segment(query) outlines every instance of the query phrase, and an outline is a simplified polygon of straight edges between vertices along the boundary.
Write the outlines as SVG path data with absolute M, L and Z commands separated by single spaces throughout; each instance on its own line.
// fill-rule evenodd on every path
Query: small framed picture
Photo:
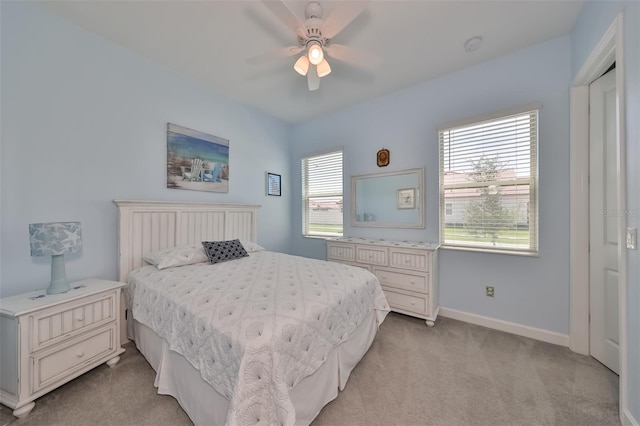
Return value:
M 267 195 L 272 196 L 281 196 L 281 175 L 273 173 L 267 172 L 266 175 L 266 179 Z
M 388 166 L 390 159 L 390 153 L 388 149 L 384 148 L 377 152 L 377 163 L 378 167 L 383 167 Z
M 407 188 L 405 189 L 397 189 L 397 209 L 416 209 L 416 188 Z

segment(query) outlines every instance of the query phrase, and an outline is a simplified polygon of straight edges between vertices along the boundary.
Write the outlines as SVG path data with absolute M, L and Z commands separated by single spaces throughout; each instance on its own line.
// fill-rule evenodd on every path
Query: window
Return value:
M 446 215 L 450 215 L 453 214 L 453 203 L 445 203 L 445 213 Z
M 439 130 L 441 202 L 440 229 L 442 246 L 495 251 L 537 253 L 537 222 L 538 216 L 537 193 L 537 169 L 538 110 L 524 112 Z
M 302 159 L 302 230 L 304 236 L 327 237 L 343 236 L 343 152 L 340 150 L 308 157 Z

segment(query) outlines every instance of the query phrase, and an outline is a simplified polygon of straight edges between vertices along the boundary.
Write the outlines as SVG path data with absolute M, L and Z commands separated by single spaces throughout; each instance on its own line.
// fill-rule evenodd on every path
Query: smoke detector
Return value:
M 482 42 L 482 37 L 480 36 L 474 36 L 466 41 L 464 45 L 465 51 L 468 52 L 472 52 L 478 49 L 480 45 Z

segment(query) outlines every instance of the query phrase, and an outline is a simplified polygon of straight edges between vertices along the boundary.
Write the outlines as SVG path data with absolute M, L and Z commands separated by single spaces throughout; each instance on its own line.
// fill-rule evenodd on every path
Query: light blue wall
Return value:
M 313 151 L 336 145 L 344 145 L 345 191 L 345 206 L 351 205 L 350 176 L 381 171 L 376 165 L 376 152 L 383 147 L 390 149 L 391 162 L 385 171 L 425 167 L 427 227 L 423 230 L 409 230 L 366 228 L 351 228 L 346 220 L 345 235 L 404 240 L 438 241 L 439 205 L 438 127 L 456 121 L 535 103 L 541 104 L 539 153 L 540 177 L 540 256 L 536 258 L 442 250 L 440 256 L 440 301 L 442 306 L 561 333 L 568 333 L 569 313 L 569 206 L 568 202 L 569 154 L 569 122 L 570 42 L 567 36 L 415 86 L 349 109 L 295 126 L 292 135 L 292 170 L 299 175 L 299 158 Z M 302 238 L 297 230 L 293 237 L 292 251 L 316 258 L 325 258 L 325 242 Z M 298 230 L 301 221 L 301 206 L 295 201 L 293 219 Z M 496 298 L 487 298 L 483 293 L 487 283 L 495 286 Z M 294 192 L 299 193 L 300 189 L 294 178 Z
M 290 240 L 290 190 L 286 186 L 282 197 L 265 197 L 265 171 L 271 171 L 289 178 L 288 140 L 289 126 L 217 94 L 161 66 L 62 20 L 35 6 L 21 2 L 1 2 L 1 83 L 2 87 L 1 216 L 1 296 L 47 287 L 50 274 L 50 258 L 30 258 L 28 223 L 55 221 L 78 221 L 82 222 L 83 248 L 81 253 L 67 257 L 67 276 L 72 280 L 93 277 L 117 279 L 117 211 L 112 199 L 128 199 L 233 202 L 260 204 L 258 242 L 271 250 L 288 251 Z M 230 190 L 228 194 L 166 189 L 166 125 L 167 121 L 222 137 L 230 141 Z
M 441 302 L 443 306 L 562 333 L 568 333 L 569 303 L 568 213 L 569 121 L 568 86 L 617 13 L 624 10 L 627 99 L 627 192 L 629 212 L 640 211 L 640 33 L 640 8 L 637 3 L 588 1 L 572 34 L 372 101 L 291 127 L 208 90 L 160 66 L 55 17 L 33 5 L 1 1 L 0 87 L 2 120 L 0 162 L 0 296 L 4 296 L 45 286 L 49 278 L 49 259 L 30 258 L 27 225 L 39 221 L 81 220 L 83 228 L 83 252 L 67 259 L 68 278 L 117 277 L 115 198 L 260 203 L 259 242 L 268 248 L 318 258 L 325 258 L 325 240 L 301 238 L 300 157 L 342 146 L 345 154 L 345 206 L 351 206 L 350 175 L 425 167 L 427 229 L 407 230 L 352 228 L 346 219 L 346 235 L 407 240 L 438 241 L 438 162 L 437 127 L 448 123 L 535 102 L 542 104 L 540 119 L 540 254 L 538 258 L 446 251 L 441 252 Z M 229 195 L 165 189 L 165 124 L 171 122 L 230 139 L 232 184 Z M 631 416 L 640 420 L 640 294 L 639 251 L 628 251 L 628 391 Z M 265 197 L 264 171 L 283 174 L 283 197 Z M 391 149 L 391 165 L 381 170 L 375 164 L 376 152 L 383 147 Z M 483 297 L 484 284 L 496 286 L 496 298 Z M 630 226 L 639 227 L 638 214 L 627 217 Z
M 636 1 L 631 2 L 599 1 L 587 1 L 572 34 L 572 75 L 576 75 L 596 45 L 619 13 L 623 14 L 624 37 L 625 81 L 626 132 L 627 152 L 626 161 L 627 207 L 628 213 L 626 217 L 628 227 L 640 228 L 640 3 Z M 627 250 L 627 278 L 628 282 L 627 293 L 627 352 L 628 368 L 627 375 L 628 414 L 634 418 L 636 423 L 640 423 L 640 250 Z

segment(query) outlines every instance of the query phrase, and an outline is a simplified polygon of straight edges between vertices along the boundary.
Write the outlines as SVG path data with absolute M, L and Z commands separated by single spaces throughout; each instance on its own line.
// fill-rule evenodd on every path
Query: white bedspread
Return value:
M 317 370 L 332 349 L 347 339 L 368 313 L 375 309 L 379 326 L 390 310 L 377 278 L 365 269 L 261 250 L 243 258 L 213 265 L 199 264 L 159 270 L 153 266 L 146 266 L 131 272 L 126 292 L 128 305 L 135 319 L 149 327 L 168 342 L 171 349 L 183 355 L 201 373 L 202 378 L 231 401 L 227 420 L 228 425 L 293 425 L 295 413 L 288 393 L 296 383 Z

